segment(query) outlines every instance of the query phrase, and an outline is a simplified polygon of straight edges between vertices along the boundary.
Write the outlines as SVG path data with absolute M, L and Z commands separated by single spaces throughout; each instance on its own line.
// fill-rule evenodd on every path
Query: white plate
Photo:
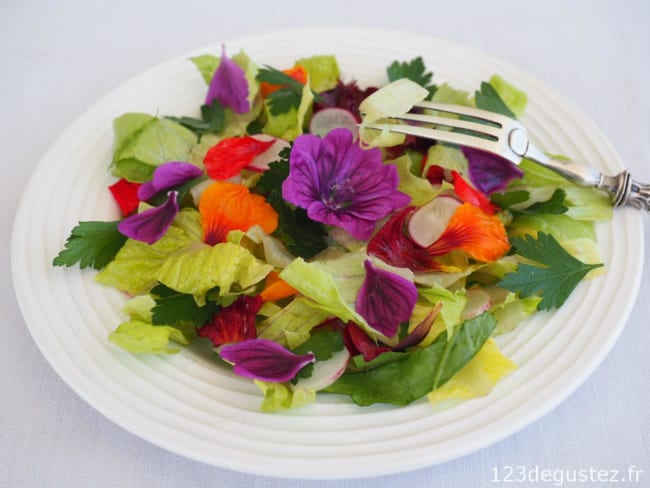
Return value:
M 187 57 L 208 52 L 219 54 L 220 42 L 163 64 L 125 83 L 88 110 L 53 145 L 38 166 L 26 190 L 16 218 L 12 246 L 13 275 L 18 300 L 34 340 L 57 373 L 94 408 L 130 432 L 170 451 L 210 464 L 251 473 L 294 478 L 353 478 L 401 472 L 447 461 L 492 444 L 520 430 L 554 408 L 584 381 L 612 347 L 629 316 L 640 283 L 643 240 L 640 211 L 618 209 L 612 222 L 598 227 L 600 244 L 608 275 L 582 284 L 558 312 L 540 315 L 499 341 L 505 351 L 520 367 L 500 383 L 490 395 L 442 410 L 435 410 L 424 400 L 402 408 L 383 406 L 360 408 L 339 396 L 323 396 L 312 406 L 282 414 L 259 414 L 260 392 L 247 380 L 238 378 L 215 366 L 206 350 L 198 348 L 170 357 L 134 356 L 109 343 L 106 336 L 122 319 L 119 313 L 124 297 L 93 282 L 93 272 L 51 267 L 52 258 L 59 252 L 71 228 L 80 220 L 116 219 L 118 213 L 105 187 L 113 182 L 106 169 L 111 157 L 113 118 L 129 111 L 168 114 L 196 114 L 207 89 Z M 301 56 L 330 53 L 337 55 L 343 73 L 365 85 L 385 83 L 385 68 L 392 60 L 409 60 L 421 54 L 438 82 L 446 81 L 471 91 L 496 72 L 527 92 L 531 103 L 523 120 L 543 149 L 584 160 L 611 174 L 621 171 L 622 163 L 600 132 L 575 107 L 520 71 L 498 60 L 449 42 L 407 34 L 374 30 L 314 29 L 281 32 L 225 41 L 230 54 L 242 47 L 256 62 L 284 68 Z

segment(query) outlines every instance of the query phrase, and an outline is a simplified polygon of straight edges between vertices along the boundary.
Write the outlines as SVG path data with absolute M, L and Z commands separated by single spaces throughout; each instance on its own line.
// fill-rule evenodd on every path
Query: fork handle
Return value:
M 624 206 L 629 206 L 644 210 L 650 211 L 650 185 L 641 183 L 633 179 L 628 171 L 624 171 L 614 176 L 607 176 L 588 166 L 571 161 L 561 161 L 553 159 L 535 148 L 530 144 L 525 156 L 558 173 L 578 185 L 598 188 L 608 193 L 615 207 Z

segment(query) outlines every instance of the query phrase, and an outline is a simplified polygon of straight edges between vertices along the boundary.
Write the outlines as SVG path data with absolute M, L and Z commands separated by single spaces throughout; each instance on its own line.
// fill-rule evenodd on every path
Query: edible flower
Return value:
M 209 149 L 204 157 L 204 163 L 208 176 L 213 179 L 218 180 L 225 180 L 237 175 L 248 165 L 252 162 L 255 157 L 265 152 L 275 143 L 276 139 L 271 139 L 267 141 L 263 141 L 251 136 L 243 136 L 241 137 L 232 137 L 224 139 Z
M 137 192 L 138 198 L 143 201 L 149 200 L 158 193 L 172 188 L 202 175 L 203 171 L 198 167 L 189 163 L 177 161 L 170 161 L 159 166 L 153 171 L 153 179 L 141 185 Z
M 119 207 L 124 217 L 134 212 L 138 207 L 140 200 L 138 197 L 138 192 L 141 185 L 140 183 L 131 182 L 123 178 L 122 178 L 108 188 Z
M 303 85 L 307 84 L 308 78 L 308 74 L 304 67 L 299 65 L 281 71 L 283 73 Z M 263 98 L 265 98 L 272 93 L 286 87 L 286 85 L 277 84 L 273 84 L 268 82 L 260 82 L 260 92 Z
M 504 226 L 497 216 L 487 214 L 480 208 L 470 203 L 464 203 L 457 208 L 440 237 L 428 247 L 421 247 L 408 236 L 407 226 L 409 219 L 418 208 L 408 207 L 392 216 L 370 241 L 368 247 L 368 253 L 381 259 L 385 262 L 397 267 L 405 267 L 417 272 L 432 271 L 450 271 L 448 267 L 436 261 L 436 258 L 457 250 L 462 250 L 476 260 L 488 262 L 494 261 L 506 254 L 510 247 Z
M 264 381 L 281 383 L 293 379 L 304 366 L 315 361 L 315 356 L 311 353 L 297 355 L 286 349 L 275 341 L 259 338 L 222 346 L 218 351 L 221 358 L 233 364 L 233 373 L 245 377 Z
M 255 339 L 257 336 L 255 325 L 256 315 L 263 303 L 261 296 L 247 296 L 243 295 L 230 305 L 221 309 L 212 319 L 196 330 L 198 335 L 209 339 L 215 348 L 225 344 L 241 342 L 246 340 Z
M 236 113 L 245 113 L 250 111 L 250 104 L 248 100 L 249 89 L 244 70 L 225 54 L 225 46 L 222 46 L 222 55 L 219 65 L 214 74 L 210 83 L 204 104 L 211 105 L 216 98 L 223 107 L 231 108 Z
M 333 129 L 323 139 L 309 134 L 301 135 L 295 140 L 290 157 L 290 171 L 282 186 L 283 197 L 291 203 L 306 210 L 311 220 L 343 228 L 358 240 L 368 240 L 372 234 L 377 221 L 409 203 L 410 197 L 396 190 L 399 182 L 396 166 L 383 163 L 381 151 L 377 148 L 366 150 L 354 143 L 352 132 L 346 129 Z
M 228 233 L 233 230 L 239 230 L 246 231 L 254 225 L 258 225 L 268 234 L 273 233 L 278 226 L 278 214 L 265 200 L 262 196 L 253 194 L 244 186 L 228 182 L 218 181 L 206 188 L 202 194 L 199 203 L 199 210 L 202 219 L 203 235 L 204 242 L 211 245 L 226 241 Z
M 414 284 L 405 278 L 389 271 L 375 267 L 370 260 L 365 260 L 364 265 L 366 275 L 356 300 L 356 311 L 363 316 L 371 327 L 387 337 L 391 337 L 397 333 L 400 323 L 409 320 L 419 294 Z
M 118 231 L 122 234 L 132 239 L 150 244 L 157 242 L 160 238 L 164 236 L 174 220 L 179 210 L 177 199 L 177 192 L 172 191 L 165 202 L 159 206 L 149 209 L 137 214 L 130 216 L 119 222 L 118 227 Z
M 452 176 L 454 188 L 454 192 L 460 197 L 462 201 L 478 206 L 488 215 L 493 215 L 498 208 L 497 206 L 493 204 L 485 194 L 471 187 L 467 182 L 457 171 L 453 170 L 452 172 Z
M 520 169 L 510 162 L 502 158 L 486 152 L 471 148 L 463 147 L 462 150 L 464 155 L 468 161 L 469 177 L 474 186 L 487 195 L 497 191 L 504 191 L 510 181 L 523 177 L 523 173 Z

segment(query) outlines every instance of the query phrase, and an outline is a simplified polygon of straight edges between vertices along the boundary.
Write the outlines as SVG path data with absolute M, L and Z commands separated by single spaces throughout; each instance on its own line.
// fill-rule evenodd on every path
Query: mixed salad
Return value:
M 611 204 L 606 194 L 579 187 L 526 159 L 519 166 L 475 150 L 366 128 L 365 123 L 390 120 L 423 99 L 482 108 L 520 118 L 527 103 L 526 95 L 496 74 L 471 93 L 434 80 L 421 58 L 395 61 L 387 67 L 385 85 L 367 88 L 341 75 L 335 56 L 318 55 L 297 60 L 293 66 L 271 67 L 255 63 L 242 51 L 229 58 L 224 48 L 220 56 L 206 55 L 191 58 L 207 85 L 205 100 L 194 115 L 127 113 L 114 120 L 115 145 L 110 170 L 117 180 L 109 188 L 122 215 L 114 221 L 80 221 L 52 264 L 97 269 L 96 281 L 125 292 L 124 321 L 108 336 L 111 342 L 133 353 L 172 354 L 196 340 L 215 348 L 215 363 L 253 380 L 262 392 L 261 410 L 274 411 L 308 405 L 319 392 L 348 395 L 360 406 L 382 403 L 405 405 L 426 396 L 431 402 L 484 395 L 516 365 L 500 351 L 493 337 L 512 331 L 532 314 L 560 307 L 583 278 L 602 272 L 594 224 L 611 217 Z

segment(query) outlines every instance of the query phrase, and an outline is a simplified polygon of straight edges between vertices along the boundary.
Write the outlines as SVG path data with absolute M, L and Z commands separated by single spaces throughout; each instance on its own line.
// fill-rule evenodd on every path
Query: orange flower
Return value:
M 298 292 L 286 282 L 280 278 L 278 272 L 272 271 L 267 277 L 266 282 L 266 286 L 260 295 L 264 301 L 275 301 L 295 295 Z
M 442 235 L 430 246 L 426 248 L 429 255 L 440 256 L 460 248 L 475 259 L 488 262 L 496 260 L 508 252 L 510 247 L 504 226 L 497 216 L 487 214 L 478 207 L 468 203 L 464 203 L 455 211 Z
M 308 75 L 306 70 L 302 66 L 298 65 L 295 67 L 283 70 L 282 72 L 305 86 L 307 82 Z M 284 87 L 281 85 L 274 85 L 267 82 L 261 82 L 260 85 L 260 91 L 263 97 L 265 98 L 270 94 Z
M 203 235 L 204 242 L 213 245 L 225 241 L 228 233 L 233 230 L 239 230 L 246 231 L 254 225 L 259 225 L 266 233 L 271 234 L 277 228 L 278 216 L 274 209 L 268 204 L 262 196 L 250 193 L 248 189 L 242 185 L 225 182 L 215 182 L 204 190 L 199 202 L 199 211 L 202 217 Z

